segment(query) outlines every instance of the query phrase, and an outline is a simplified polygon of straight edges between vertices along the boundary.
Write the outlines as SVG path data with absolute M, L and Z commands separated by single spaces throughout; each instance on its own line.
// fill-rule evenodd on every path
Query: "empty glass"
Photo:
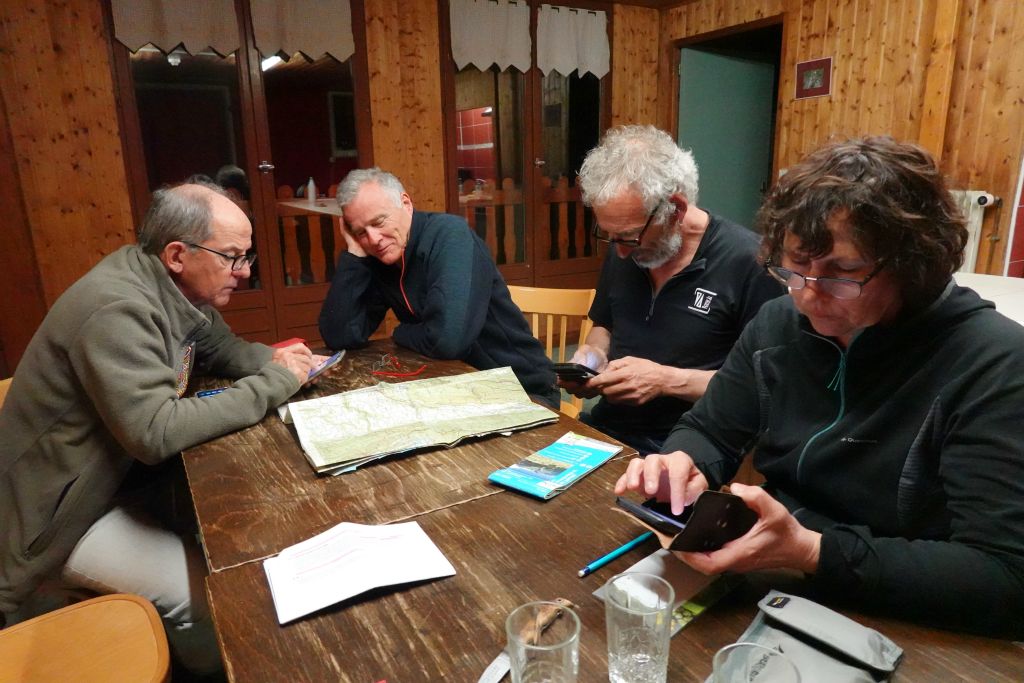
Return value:
M 612 577 L 606 584 L 604 591 L 608 649 L 609 679 L 612 683 L 662 683 L 666 681 L 674 592 L 672 586 L 662 578 L 652 574 L 626 573 Z
M 506 624 L 512 679 L 513 683 L 573 683 L 577 682 L 580 622 L 573 610 L 553 602 L 537 601 L 519 606 L 509 614 Z
M 712 682 L 717 683 L 750 683 L 764 681 L 775 683 L 800 683 L 799 672 L 791 659 L 779 651 L 760 644 L 748 642 L 738 642 L 721 648 L 714 656 Z

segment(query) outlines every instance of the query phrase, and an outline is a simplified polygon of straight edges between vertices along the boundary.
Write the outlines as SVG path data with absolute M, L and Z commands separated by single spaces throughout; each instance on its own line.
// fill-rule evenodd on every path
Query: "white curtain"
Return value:
M 191 55 L 210 48 L 219 54 L 226 55 L 236 51 L 240 44 L 235 9 L 233 0 L 204 0 L 200 2 L 183 2 L 179 0 L 111 0 L 115 37 L 133 53 L 149 42 L 167 53 L 181 43 Z
M 581 76 L 588 72 L 600 78 L 607 74 L 610 68 L 610 49 L 607 33 L 607 20 L 605 12 L 554 6 L 544 4 L 539 10 L 537 30 L 537 66 L 546 76 L 553 70 L 567 77 L 576 69 Z
M 531 66 L 530 8 L 526 2 L 517 2 L 509 0 L 449 0 L 453 59 L 460 70 L 471 63 L 482 71 L 495 64 L 503 71 L 511 65 L 523 73 Z
M 253 0 L 250 5 L 257 48 L 264 57 L 282 53 L 290 56 L 300 51 L 314 61 L 326 53 L 341 61 L 348 59 L 354 52 L 350 3 L 346 0 Z

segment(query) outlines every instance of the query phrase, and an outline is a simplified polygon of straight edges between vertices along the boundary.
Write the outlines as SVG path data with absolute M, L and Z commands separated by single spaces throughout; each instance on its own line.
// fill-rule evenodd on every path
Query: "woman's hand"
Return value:
M 758 520 L 744 536 L 728 543 L 720 549 L 712 552 L 675 552 L 677 556 L 689 566 L 705 574 L 713 574 L 728 571 L 744 573 L 756 570 L 786 568 L 813 574 L 817 571 L 820 549 L 821 534 L 805 528 L 793 517 L 785 507 L 760 487 L 740 484 L 731 484 L 730 491 L 743 500 L 746 505 L 758 515 Z
M 669 501 L 673 514 L 681 514 L 686 506 L 692 504 L 700 493 L 708 488 L 708 483 L 705 477 L 695 466 L 691 458 L 681 450 L 668 454 L 651 454 L 643 458 L 636 458 L 629 463 L 626 472 L 618 479 L 614 490 L 617 495 L 630 491 L 635 491 L 663 502 Z

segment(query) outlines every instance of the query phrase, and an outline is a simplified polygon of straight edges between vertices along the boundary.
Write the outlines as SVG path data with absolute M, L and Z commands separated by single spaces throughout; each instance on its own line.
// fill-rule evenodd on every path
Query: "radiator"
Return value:
M 991 194 L 978 190 L 951 190 L 951 194 L 958 203 L 966 219 L 966 225 L 968 232 L 968 239 L 964 254 L 964 263 L 960 272 L 974 272 L 985 209 L 995 203 L 994 198 Z

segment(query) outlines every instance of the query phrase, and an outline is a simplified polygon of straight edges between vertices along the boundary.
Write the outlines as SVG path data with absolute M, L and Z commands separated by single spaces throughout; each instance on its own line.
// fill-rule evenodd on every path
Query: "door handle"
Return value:
M 541 167 L 545 165 L 546 165 L 546 161 L 543 159 L 539 158 L 535 158 L 533 164 L 537 167 Z
M 267 161 L 261 161 L 258 165 L 259 172 L 265 174 L 270 172 L 276 167 L 271 163 Z

